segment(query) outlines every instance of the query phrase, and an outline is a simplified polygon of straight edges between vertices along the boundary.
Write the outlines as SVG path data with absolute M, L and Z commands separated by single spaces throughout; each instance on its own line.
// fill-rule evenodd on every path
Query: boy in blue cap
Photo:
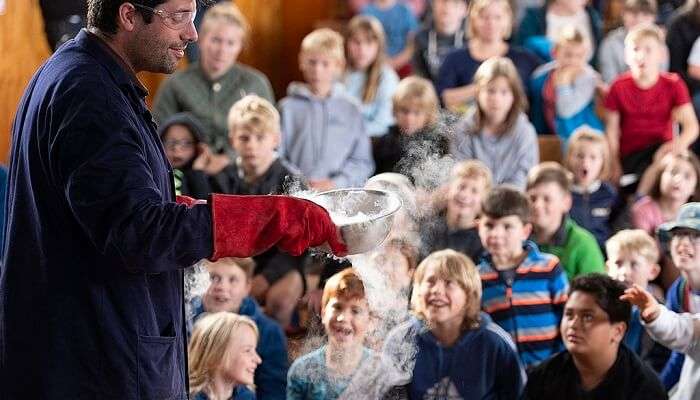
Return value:
M 649 333 L 655 340 L 676 351 L 685 354 L 677 390 L 670 399 L 684 399 L 699 398 L 700 394 L 700 290 L 700 228 L 700 203 L 692 202 L 681 207 L 676 220 L 664 224 L 659 227 L 659 236 L 662 241 L 668 241 L 673 262 L 681 272 L 681 276 L 669 290 L 669 298 L 676 294 L 676 303 L 681 303 L 680 309 L 669 309 L 661 305 L 647 292 L 638 286 L 628 289 L 622 298 L 639 307 L 641 320 Z

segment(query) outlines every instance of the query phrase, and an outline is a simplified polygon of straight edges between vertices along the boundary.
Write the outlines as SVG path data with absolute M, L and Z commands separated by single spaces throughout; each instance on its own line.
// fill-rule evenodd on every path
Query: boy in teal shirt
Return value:
M 559 258 L 569 280 L 573 280 L 577 276 L 593 272 L 605 273 L 604 258 L 601 250 L 592 234 L 578 225 L 567 216 L 572 204 L 572 198 L 570 192 L 571 180 L 567 171 L 559 164 L 555 162 L 544 162 L 533 168 L 529 173 L 527 185 L 527 191 L 532 207 L 533 239 L 543 252 L 555 255 Z

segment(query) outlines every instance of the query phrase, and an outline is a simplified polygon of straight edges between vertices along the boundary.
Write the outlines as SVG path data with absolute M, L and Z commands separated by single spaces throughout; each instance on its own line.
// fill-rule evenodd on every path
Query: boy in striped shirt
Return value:
M 511 187 L 503 186 L 492 190 L 482 203 L 482 215 L 479 222 L 479 234 L 486 252 L 478 265 L 483 287 L 482 308 L 493 320 L 512 336 L 524 365 L 530 368 L 562 349 L 558 327 L 562 316 L 563 306 L 567 299 L 568 281 L 557 257 L 550 254 L 541 253 L 535 244 L 527 240 L 531 232 L 529 201 L 525 194 Z

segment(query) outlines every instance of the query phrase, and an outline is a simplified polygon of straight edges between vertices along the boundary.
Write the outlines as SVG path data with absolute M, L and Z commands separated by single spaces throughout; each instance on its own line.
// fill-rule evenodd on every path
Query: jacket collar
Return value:
M 600 180 L 596 180 L 588 186 L 587 187 L 576 185 L 572 185 L 571 190 L 576 193 L 581 194 L 589 194 L 597 191 L 601 186 L 601 182 Z
M 144 85 L 140 82 L 136 75 L 134 70 L 115 52 L 111 48 L 100 36 L 85 29 L 82 29 L 75 38 L 78 46 L 84 49 L 90 54 L 97 59 L 98 63 L 102 65 L 110 74 L 117 84 L 121 87 L 126 87 L 133 88 L 140 98 L 146 97 L 148 92 Z

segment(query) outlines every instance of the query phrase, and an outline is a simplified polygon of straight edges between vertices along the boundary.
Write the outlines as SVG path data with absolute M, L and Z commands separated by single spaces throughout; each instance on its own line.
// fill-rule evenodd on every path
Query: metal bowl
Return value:
M 349 255 L 363 253 L 368 251 L 380 245 L 390 233 L 393 224 L 394 214 L 402 207 L 402 202 L 396 194 L 382 190 L 352 189 L 340 189 L 323 192 L 311 197 L 311 200 L 325 208 L 330 214 L 333 221 L 339 229 L 343 240 L 347 246 Z

